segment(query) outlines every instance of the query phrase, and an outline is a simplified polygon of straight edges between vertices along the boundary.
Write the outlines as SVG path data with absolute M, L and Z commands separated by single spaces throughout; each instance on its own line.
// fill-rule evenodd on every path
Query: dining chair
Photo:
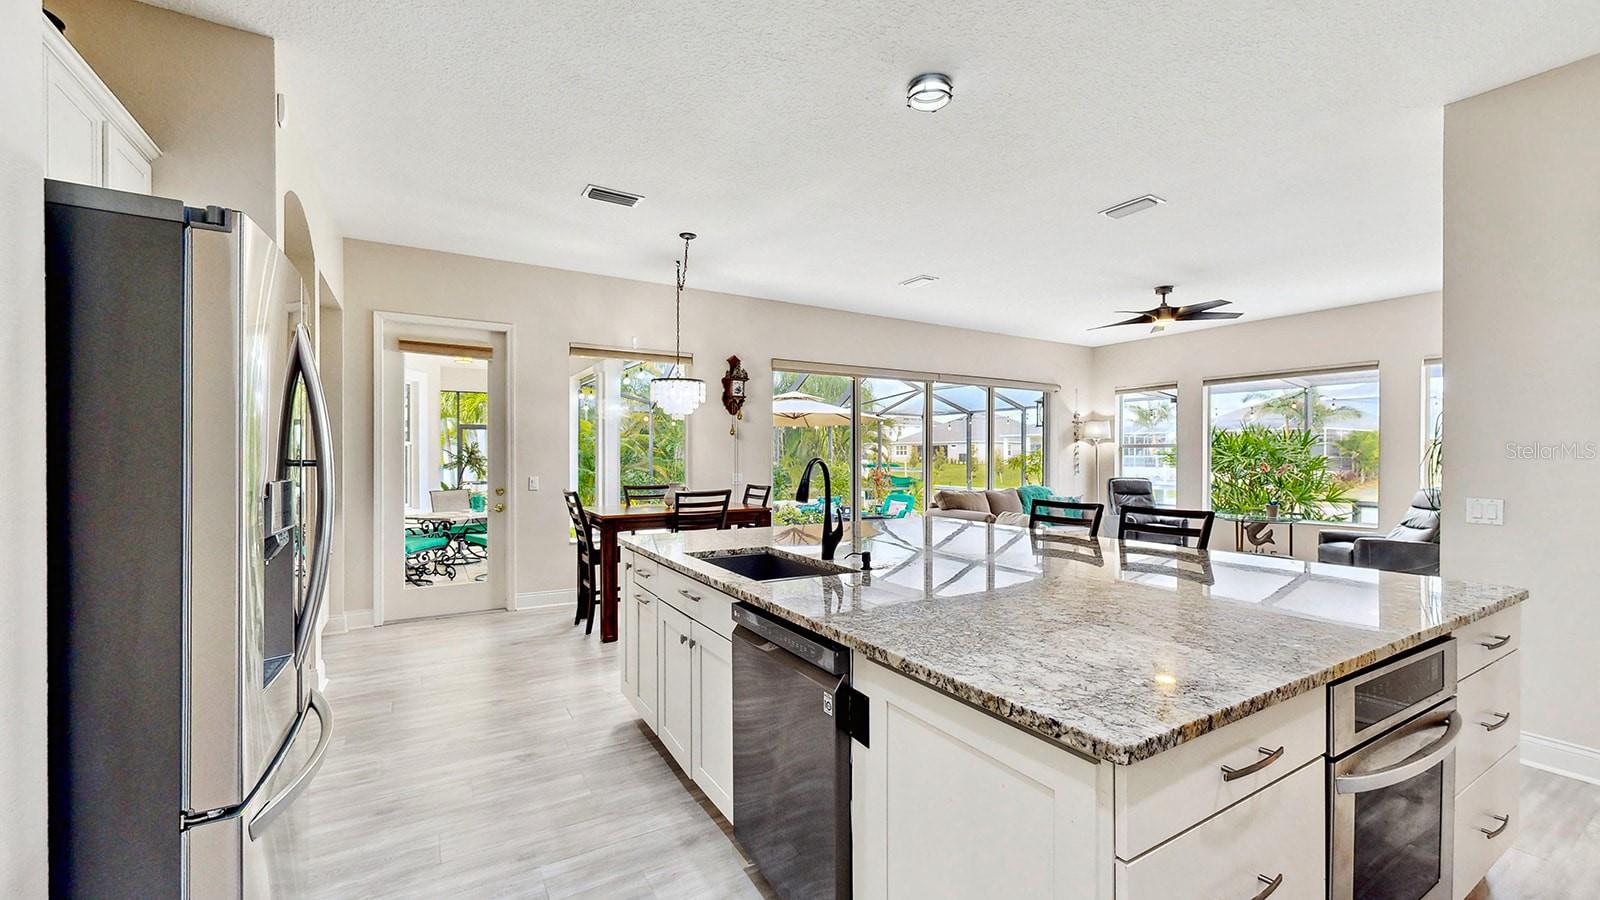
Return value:
M 1190 538 L 1197 539 L 1196 548 L 1207 549 L 1216 513 L 1211 510 L 1190 510 L 1177 508 L 1146 506 L 1122 506 L 1120 510 L 1119 531 L 1120 538 L 1179 545 L 1188 548 Z M 1195 519 L 1201 523 L 1198 527 L 1188 524 Z
M 726 529 L 728 509 L 731 497 L 731 489 L 704 491 L 679 491 L 675 496 L 674 510 L 671 519 L 671 528 L 673 532 L 696 530 Z
M 669 484 L 649 484 L 647 485 L 623 485 L 623 498 L 625 507 L 630 507 L 637 504 L 661 504 L 666 502 L 666 496 L 673 486 Z
M 574 625 L 587 620 L 585 634 L 592 633 L 595 610 L 598 605 L 599 595 L 597 574 L 600 554 L 594 543 L 593 534 L 579 495 L 573 491 L 565 491 L 563 494 L 576 537 L 577 559 L 577 608 Z
M 770 484 L 764 485 L 747 484 L 744 490 L 742 504 L 747 507 L 765 507 L 769 504 L 772 486 Z M 758 526 L 752 522 L 746 522 L 736 526 L 740 528 L 753 528 Z
M 1098 537 L 1104 510 L 1103 504 L 1044 499 L 1034 500 L 1029 516 L 1028 527 L 1030 531 L 1035 530 L 1039 525 L 1087 528 L 1090 539 Z M 1068 513 L 1083 513 L 1087 515 L 1072 515 Z
M 471 510 L 471 491 L 465 489 L 429 490 L 431 511 L 438 513 L 447 512 L 462 512 Z

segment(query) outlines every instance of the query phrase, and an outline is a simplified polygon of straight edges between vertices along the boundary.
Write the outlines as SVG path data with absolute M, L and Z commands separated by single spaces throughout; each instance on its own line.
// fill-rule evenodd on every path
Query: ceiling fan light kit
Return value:
M 1227 299 L 1216 299 L 1196 304 L 1175 307 L 1168 304 L 1167 298 L 1175 288 L 1171 285 L 1161 285 L 1154 289 L 1161 301 L 1156 308 L 1141 311 L 1121 310 L 1117 312 L 1132 314 L 1133 318 L 1096 327 L 1091 330 L 1130 325 L 1152 325 L 1151 334 L 1162 333 L 1168 324 L 1195 321 L 1237 319 L 1244 314 L 1237 312 L 1214 312 L 1217 307 L 1231 304 Z
M 650 387 L 651 402 L 676 419 L 681 419 L 695 411 L 705 400 L 706 388 L 703 380 L 674 375 L 670 377 L 659 377 L 652 380 Z M 683 259 L 676 262 L 675 349 L 675 372 L 683 372 L 681 349 L 681 301 L 686 282 L 688 247 L 696 235 L 685 231 L 678 236 L 684 241 Z

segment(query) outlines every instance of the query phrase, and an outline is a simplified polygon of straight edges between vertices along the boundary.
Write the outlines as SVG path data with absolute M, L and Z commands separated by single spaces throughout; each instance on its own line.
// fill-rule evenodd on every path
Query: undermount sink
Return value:
M 810 560 L 763 550 L 719 552 L 692 555 L 705 562 L 725 569 L 749 579 L 762 582 L 786 579 L 848 574 L 854 570 L 828 562 Z

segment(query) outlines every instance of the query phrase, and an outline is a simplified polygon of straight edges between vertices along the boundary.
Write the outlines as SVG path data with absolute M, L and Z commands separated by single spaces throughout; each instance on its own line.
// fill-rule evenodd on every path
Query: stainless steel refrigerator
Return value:
M 310 301 L 299 276 L 265 231 L 235 211 L 73 184 L 46 182 L 48 480 L 50 702 L 50 878 L 54 897 L 290 897 L 305 892 L 306 809 L 298 800 L 329 750 L 333 721 L 310 668 L 315 627 L 326 591 L 334 496 L 332 437 L 304 314 Z

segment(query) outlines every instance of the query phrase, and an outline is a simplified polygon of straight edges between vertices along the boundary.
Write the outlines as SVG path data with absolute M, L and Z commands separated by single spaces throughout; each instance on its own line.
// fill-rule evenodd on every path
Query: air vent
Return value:
M 592 184 L 588 184 L 582 194 L 590 199 L 633 208 L 644 197 L 624 191 L 611 189 Z
M 1155 207 L 1167 201 L 1154 195 L 1148 194 L 1137 198 L 1123 202 L 1103 210 L 1098 214 L 1115 219 L 1120 219 Z
M 915 288 L 925 286 L 939 280 L 940 277 L 926 274 L 920 274 L 899 282 L 899 286 Z

